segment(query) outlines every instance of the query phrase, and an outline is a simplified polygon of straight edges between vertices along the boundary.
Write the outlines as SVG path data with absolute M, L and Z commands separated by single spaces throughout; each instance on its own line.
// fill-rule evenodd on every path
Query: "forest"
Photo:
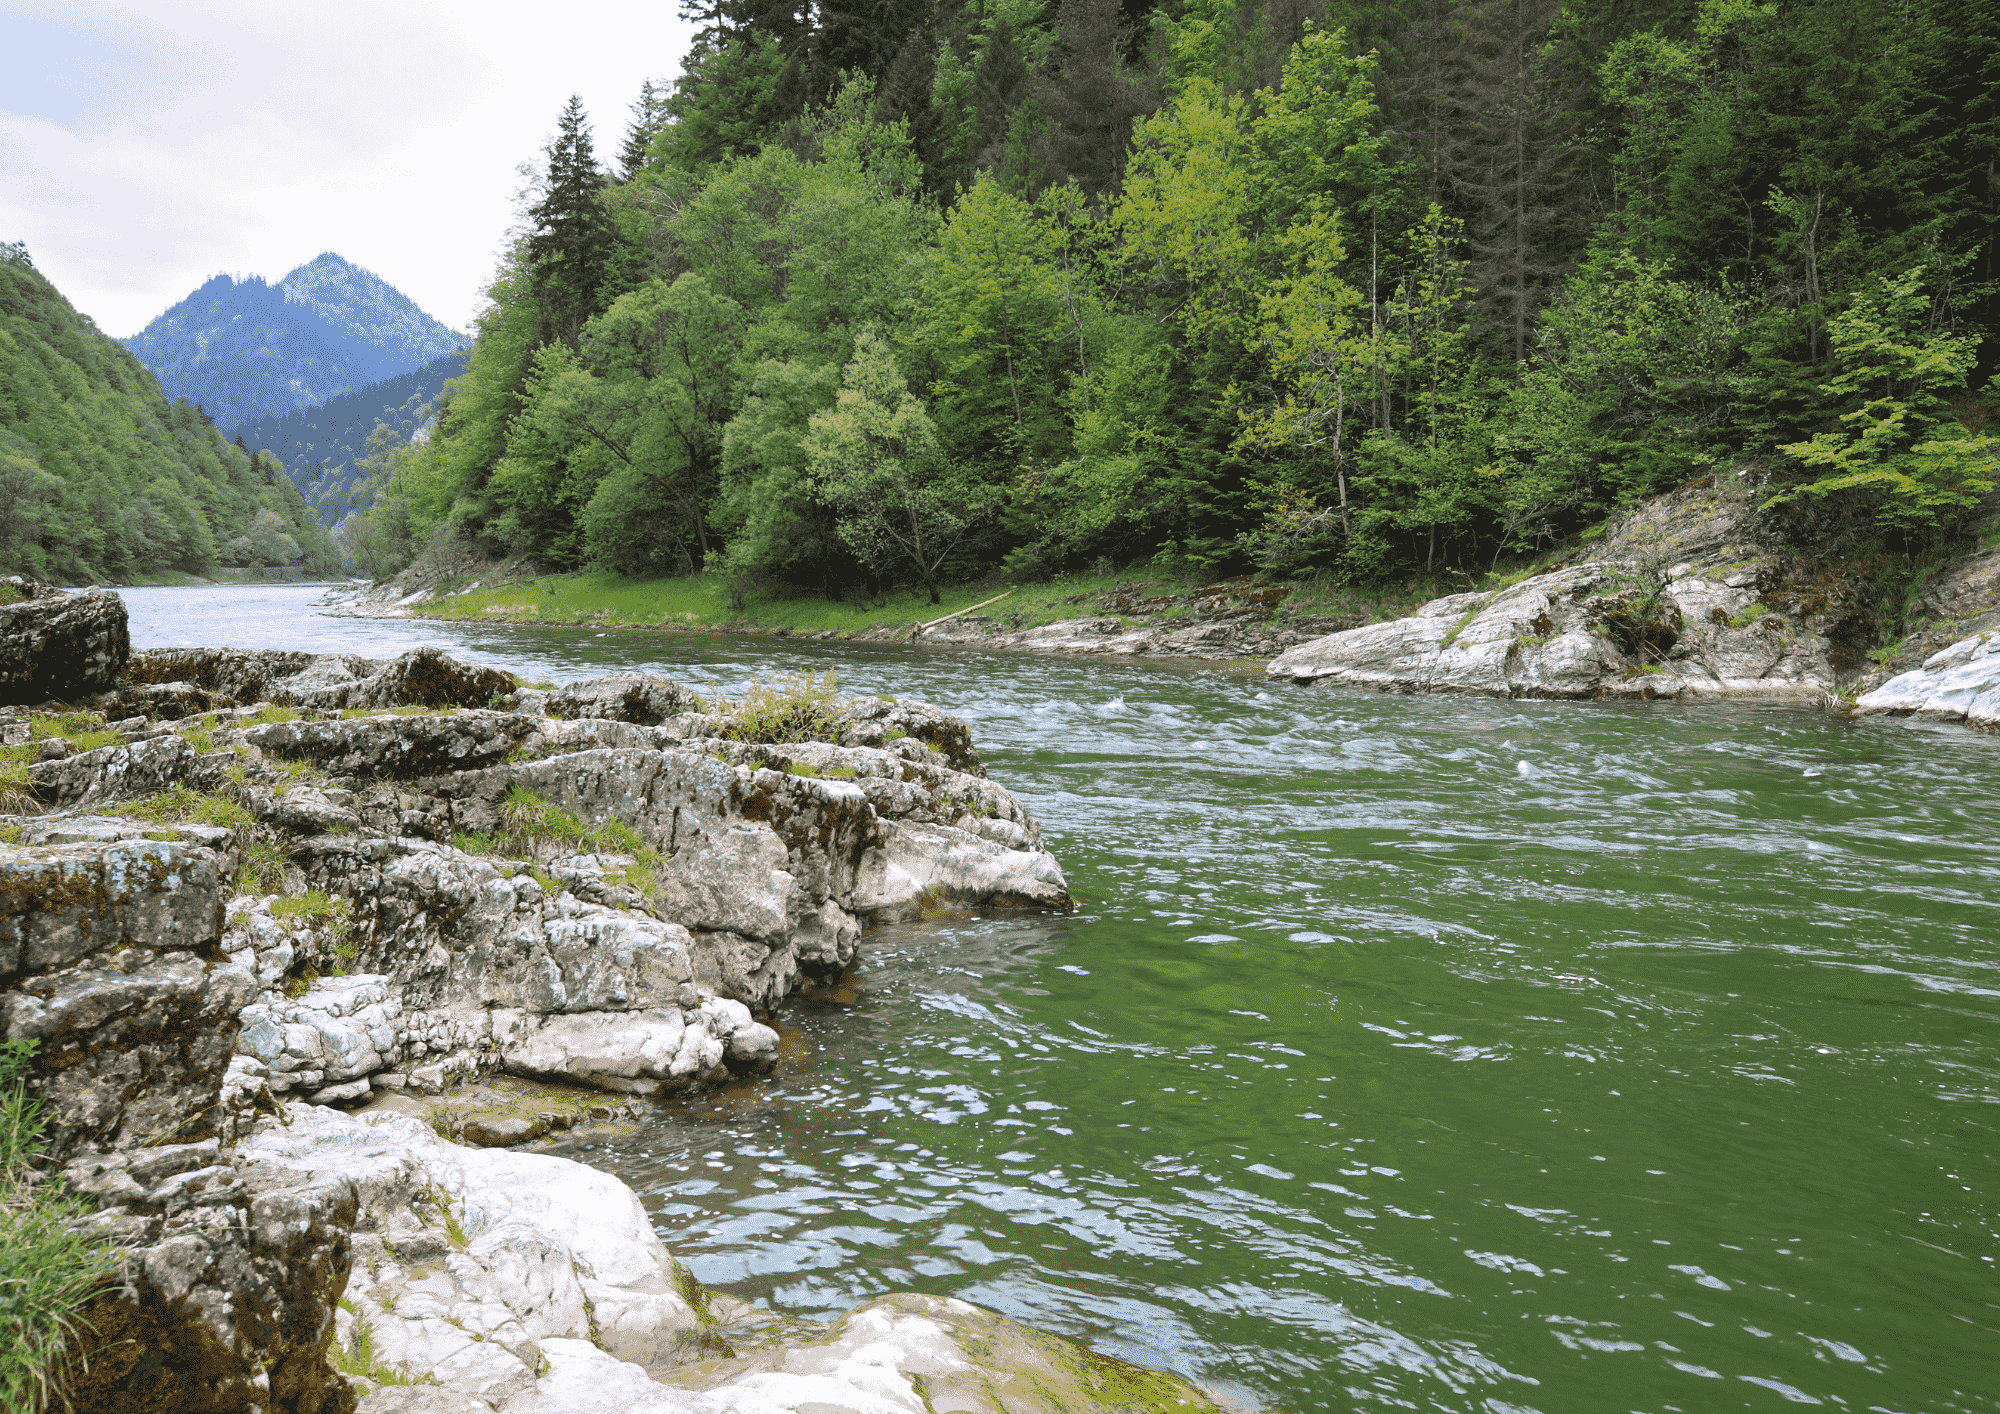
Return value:
M 437 358 L 412 371 L 379 380 L 305 408 L 256 417 L 238 424 L 235 434 L 251 452 L 268 451 L 279 458 L 323 524 L 337 527 L 350 510 L 355 484 L 366 475 L 361 466 L 374 451 L 368 439 L 385 426 L 388 436 L 405 442 L 429 424 L 445 382 L 463 371 L 464 355 L 455 353 Z
M 735 588 L 839 595 L 1094 567 L 1444 581 L 1582 534 L 1623 504 L 1706 477 L 1744 478 L 1796 535 L 1908 556 L 1945 544 L 1995 476 L 1997 260 L 2000 4 L 1993 0 L 1394 0 L 1364 7 L 1341 0 L 904 0 L 882 5 L 706 0 L 699 40 L 672 82 L 645 85 L 616 156 L 600 159 L 588 117 L 572 99 L 525 194 L 473 346 L 427 446 L 377 446 L 349 550 L 378 575 L 447 542 L 556 569 L 725 576 Z
M 184 398 L 169 403 L 139 359 L 76 310 L 36 269 L 22 245 L 0 243 L 0 571 L 71 583 L 122 581 L 229 566 L 295 566 L 311 574 L 331 574 L 341 561 L 334 543 L 274 455 L 256 455 L 224 438 L 211 417 Z

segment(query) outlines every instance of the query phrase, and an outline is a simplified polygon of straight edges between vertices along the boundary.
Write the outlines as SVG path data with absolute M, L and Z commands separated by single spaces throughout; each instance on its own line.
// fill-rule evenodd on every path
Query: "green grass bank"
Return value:
M 1193 624 L 1214 610 L 1201 604 L 1205 580 L 1155 575 L 1076 575 L 1030 585 L 975 583 L 946 590 L 936 606 L 921 589 L 893 593 L 868 602 L 753 592 L 732 608 L 732 587 L 718 575 L 635 580 L 610 573 L 501 577 L 490 572 L 441 581 L 436 598 L 418 607 L 421 617 L 466 622 L 513 622 L 561 626 L 883 639 L 907 636 L 916 625 L 977 608 L 976 618 L 996 631 L 1017 631 L 1068 619 L 1115 616 L 1135 624 L 1182 618 Z M 1355 589 L 1309 582 L 1269 587 L 1284 591 L 1270 611 L 1273 619 L 1352 618 L 1362 622 L 1403 616 L 1447 587 Z

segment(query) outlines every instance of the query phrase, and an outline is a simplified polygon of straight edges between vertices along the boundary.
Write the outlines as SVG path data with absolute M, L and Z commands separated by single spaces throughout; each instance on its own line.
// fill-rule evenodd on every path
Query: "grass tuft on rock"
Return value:
M 270 905 L 271 916 L 281 919 L 296 919 L 311 922 L 328 922 L 339 921 L 346 910 L 340 901 L 322 891 L 312 890 L 300 895 L 273 899 Z
M 43 1128 L 38 1103 L 26 1094 L 25 1075 L 36 1043 L 16 1041 L 0 1045 L 0 1408 L 32 1414 L 61 1405 L 60 1389 L 67 1350 L 88 1297 L 114 1265 L 110 1250 L 102 1243 L 79 1234 L 65 1224 L 83 1209 L 60 1194 L 58 1183 L 38 1180 L 33 1164 Z
M 832 705 L 837 695 L 837 676 L 830 668 L 822 676 L 810 673 L 780 674 L 770 685 L 752 677 L 740 698 L 733 700 L 718 693 L 709 707 L 713 715 L 726 719 L 720 734 L 726 739 L 764 744 L 778 744 L 838 740 L 841 722 Z
M 246 808 L 232 798 L 223 795 L 198 793 L 183 783 L 178 782 L 163 792 L 114 807 L 108 812 L 162 824 L 198 824 L 238 830 L 246 829 L 254 824 L 254 818 Z

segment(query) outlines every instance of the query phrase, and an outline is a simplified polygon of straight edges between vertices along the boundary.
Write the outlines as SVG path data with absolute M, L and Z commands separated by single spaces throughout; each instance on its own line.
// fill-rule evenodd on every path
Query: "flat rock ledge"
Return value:
M 1930 722 L 1959 723 L 1976 730 L 2000 731 L 2000 630 L 1990 630 L 1967 637 L 1935 653 L 1915 669 L 1900 674 L 1855 700 L 1856 715 L 1907 716 Z
M 1130 1408 L 1133 1389 L 1165 1409 L 1210 1409 L 1201 1393 L 957 1303 L 901 1296 L 870 1304 L 833 1331 L 761 1332 L 750 1309 L 704 1293 L 659 1244 L 629 1188 L 583 1165 L 510 1147 L 578 1124 L 619 1122 L 647 1097 L 775 1067 L 781 1046 L 767 1012 L 804 978 L 837 978 L 871 924 L 946 910 L 1072 907 L 1063 874 L 1022 803 L 987 777 L 964 723 L 924 704 L 876 698 L 818 703 L 805 741 L 771 741 L 674 682 L 629 674 L 542 692 L 432 652 L 383 661 L 207 650 L 136 654 L 81 748 L 45 749 L 47 720 L 8 717 L 7 750 L 33 747 L 0 825 L 0 1039 L 37 1042 L 30 1083 L 48 1118 L 45 1161 L 119 1259 L 93 1306 L 72 1399 L 79 1414 L 157 1407 L 191 1411 L 456 1411 L 902 1409 L 924 1414 L 941 1389 L 964 1389 L 954 1407 L 1016 1411 Z

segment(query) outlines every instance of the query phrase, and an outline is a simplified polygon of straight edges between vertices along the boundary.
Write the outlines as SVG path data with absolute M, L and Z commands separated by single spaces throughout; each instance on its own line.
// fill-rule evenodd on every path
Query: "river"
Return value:
M 1285 1410 L 1612 1411 L 1779 1409 L 1791 1403 L 1906 1412 L 2000 1409 L 2000 1285 L 1995 1195 L 2000 1099 L 2000 737 L 1772 709 L 1394 698 L 1268 686 L 1256 672 L 1104 660 L 311 616 L 312 589 L 126 590 L 135 647 L 212 644 L 388 654 L 422 642 L 541 679 L 635 667 L 732 689 L 752 671 L 837 668 L 842 688 L 923 698 L 968 718 L 991 773 L 1036 812 L 1081 904 L 1075 916 L 962 918 L 876 930 L 847 983 L 781 1010 L 789 1057 L 779 1075 L 668 1109 L 626 1141 L 570 1150 L 638 1188 L 667 1242 L 704 1280 L 794 1314 L 823 1315 L 898 1288 L 954 1295 Z

